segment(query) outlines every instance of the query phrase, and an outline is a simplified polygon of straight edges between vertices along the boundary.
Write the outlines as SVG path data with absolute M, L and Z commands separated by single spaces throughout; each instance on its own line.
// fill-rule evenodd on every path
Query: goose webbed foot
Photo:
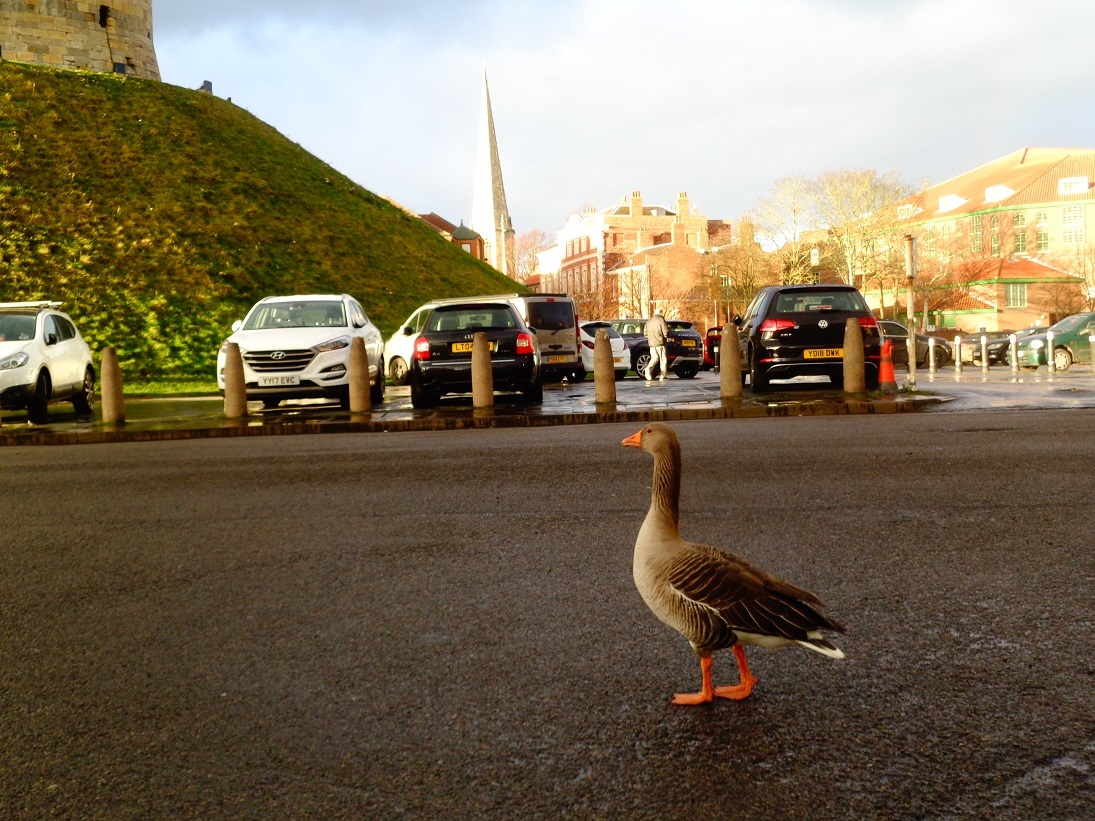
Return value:
M 700 657 L 702 680 L 702 689 L 696 693 L 675 693 L 671 703 L 675 705 L 697 705 L 712 702 L 716 694 L 716 690 L 712 684 L 711 679 L 712 657 Z
M 744 648 L 739 645 L 734 645 L 733 650 L 739 666 L 740 684 L 736 685 L 719 687 L 714 689 L 714 696 L 735 700 L 742 700 L 749 696 L 757 680 L 751 673 L 747 665 Z

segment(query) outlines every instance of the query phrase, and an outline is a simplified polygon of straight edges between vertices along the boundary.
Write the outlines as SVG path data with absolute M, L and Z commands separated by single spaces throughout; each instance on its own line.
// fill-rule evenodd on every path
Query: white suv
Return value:
M 69 316 L 59 310 L 61 302 L 40 301 L 0 303 L 0 407 L 8 409 L 26 409 L 31 422 L 39 425 L 48 421 L 48 403 L 70 400 L 77 414 L 85 417 L 93 412 L 95 373 L 89 348 Z
M 217 363 L 218 386 L 223 395 L 225 384 L 224 370 L 228 342 L 237 343 L 242 354 L 247 399 L 262 401 L 267 408 L 275 407 L 285 399 L 336 397 L 344 408 L 349 404 L 349 356 L 352 337 L 363 338 L 369 361 L 369 379 L 373 404 L 382 402 L 384 395 L 384 345 L 381 333 L 369 319 L 356 299 L 346 294 L 336 295 L 303 295 L 268 297 L 255 304 L 242 322 L 233 323 L 233 333 L 220 348 Z

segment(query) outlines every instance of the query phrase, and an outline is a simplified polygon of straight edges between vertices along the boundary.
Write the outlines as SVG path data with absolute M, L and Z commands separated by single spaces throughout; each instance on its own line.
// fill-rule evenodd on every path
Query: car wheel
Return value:
M 372 405 L 383 404 L 385 393 L 385 372 L 382 364 L 377 370 L 377 374 L 375 384 L 370 389 L 370 397 Z
M 84 381 L 80 391 L 73 397 L 72 402 L 75 412 L 81 416 L 88 416 L 92 414 L 94 403 L 94 372 L 89 366 L 85 371 Z
M 1067 348 L 1057 348 L 1054 352 L 1054 365 L 1056 370 L 1062 372 L 1067 371 L 1073 363 L 1073 358 L 1070 352 Z
M 349 388 L 348 386 L 341 389 L 338 394 L 338 405 L 341 410 L 350 410 L 350 399 Z
M 264 409 L 272 409 L 276 408 L 280 405 L 282 400 L 273 398 L 263 398 L 262 402 Z
M 438 397 L 435 393 L 428 391 L 422 389 L 412 381 L 411 384 L 411 399 L 412 407 L 417 408 L 428 408 L 432 407 L 436 404 Z
M 587 371 L 583 367 L 569 374 L 570 381 L 575 382 L 581 382 L 585 380 L 587 375 Z
M 679 378 L 688 379 L 694 378 L 698 372 L 698 367 L 693 365 L 683 366 L 676 371 Z
M 34 391 L 27 408 L 29 421 L 35 424 L 45 424 L 48 420 L 48 403 L 52 393 L 49 373 L 43 370 L 39 375 Z
M 649 352 L 645 352 L 637 356 L 633 361 L 633 369 L 641 378 L 645 378 L 646 370 L 650 363 L 650 356 Z
M 750 357 L 750 378 L 752 390 L 755 394 L 769 391 L 769 380 L 767 374 L 761 367 L 754 352 Z
M 542 383 L 537 382 L 522 390 L 523 400 L 528 404 L 539 404 L 543 402 L 543 390 Z
M 625 379 L 627 371 L 626 369 L 618 369 L 614 371 L 615 381 L 621 381 Z
M 1032 372 L 1037 371 L 1037 366 L 1029 366 L 1023 365 L 1025 366 L 1021 366 L 1021 370 L 1026 371 L 1030 371 Z
M 406 384 L 409 371 L 406 362 L 400 357 L 396 356 L 390 360 L 388 370 L 388 375 L 393 385 L 402 385 Z

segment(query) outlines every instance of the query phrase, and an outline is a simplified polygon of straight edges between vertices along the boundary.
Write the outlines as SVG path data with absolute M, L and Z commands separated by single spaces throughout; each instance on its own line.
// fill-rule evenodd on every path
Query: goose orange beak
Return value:
M 634 434 L 622 440 L 621 444 L 626 447 L 641 448 L 642 429 Z

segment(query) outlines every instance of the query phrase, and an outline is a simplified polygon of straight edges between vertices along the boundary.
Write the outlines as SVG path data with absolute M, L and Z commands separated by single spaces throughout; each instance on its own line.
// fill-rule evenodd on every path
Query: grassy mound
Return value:
M 356 184 L 239 107 L 213 96 L 171 85 L 110 74 L 59 70 L 9 62 L 0 64 L 0 300 L 61 299 L 96 352 L 113 344 L 127 376 L 211 375 L 217 349 L 232 323 L 259 298 L 272 294 L 346 292 L 356 296 L 385 333 L 429 298 L 523 290 L 519 285 L 444 240 L 421 221 Z

